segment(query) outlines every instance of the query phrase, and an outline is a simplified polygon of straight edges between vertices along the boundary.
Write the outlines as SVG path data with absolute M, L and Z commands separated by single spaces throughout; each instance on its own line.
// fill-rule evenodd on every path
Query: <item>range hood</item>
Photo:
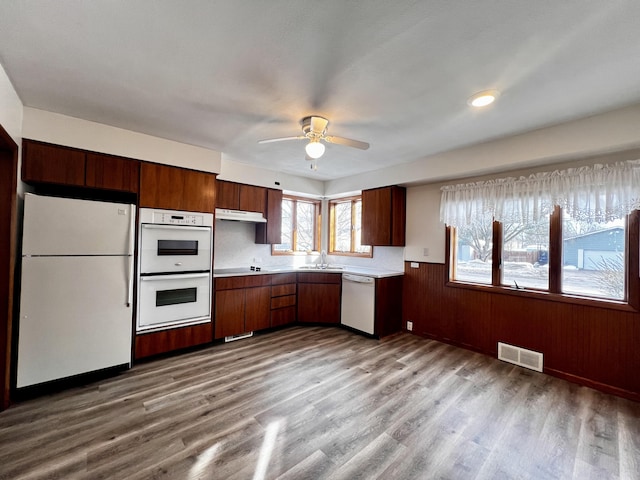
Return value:
M 261 213 L 257 212 L 240 211 L 236 210 L 224 209 L 215 209 L 215 218 L 219 220 L 238 221 L 256 223 L 266 223 L 267 221 Z

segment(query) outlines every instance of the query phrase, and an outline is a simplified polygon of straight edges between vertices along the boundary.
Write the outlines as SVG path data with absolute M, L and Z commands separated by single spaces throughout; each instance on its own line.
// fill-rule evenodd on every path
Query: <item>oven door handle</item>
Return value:
M 210 276 L 209 271 L 204 273 L 182 274 L 158 275 L 148 276 L 144 276 L 140 277 L 142 281 L 156 281 L 190 279 L 201 278 L 205 278 Z
M 190 226 L 188 225 L 180 226 L 172 225 L 150 224 L 141 224 L 143 229 L 174 230 L 183 230 L 187 229 L 190 231 L 207 231 L 207 232 L 211 231 L 211 227 Z

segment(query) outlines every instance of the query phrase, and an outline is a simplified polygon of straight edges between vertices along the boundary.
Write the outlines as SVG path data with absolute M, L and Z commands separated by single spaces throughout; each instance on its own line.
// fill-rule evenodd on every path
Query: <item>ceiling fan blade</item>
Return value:
M 261 140 L 258 141 L 259 144 L 269 143 L 276 142 L 294 140 L 302 139 L 306 139 L 306 137 L 304 136 L 292 136 L 290 137 L 285 137 L 269 139 Z
M 320 136 L 325 131 L 328 124 L 328 120 L 322 117 L 312 116 L 310 122 L 310 131 Z
M 337 144 L 351 147 L 356 148 L 363 150 L 366 150 L 370 147 L 369 143 L 337 136 L 325 136 L 324 139 L 329 143 Z

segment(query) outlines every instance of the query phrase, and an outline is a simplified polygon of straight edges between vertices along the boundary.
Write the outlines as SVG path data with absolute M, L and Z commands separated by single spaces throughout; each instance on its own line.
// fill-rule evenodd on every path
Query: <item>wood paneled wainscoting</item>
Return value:
M 544 372 L 610 393 L 640 401 L 640 312 L 613 306 L 600 306 L 593 302 L 574 303 L 547 299 L 542 293 L 533 298 L 521 292 L 509 292 L 491 291 L 448 284 L 445 264 L 419 263 L 419 268 L 411 268 L 411 263 L 405 262 L 403 309 L 404 326 L 408 320 L 413 322 L 413 333 L 497 357 L 497 342 L 503 342 L 544 353 Z

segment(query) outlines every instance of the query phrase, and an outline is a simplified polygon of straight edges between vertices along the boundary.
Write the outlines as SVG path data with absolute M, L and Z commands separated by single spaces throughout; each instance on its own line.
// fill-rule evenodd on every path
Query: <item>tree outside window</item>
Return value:
M 315 251 L 319 250 L 319 240 L 320 236 L 319 232 L 320 224 L 319 218 L 320 212 L 320 203 L 314 200 L 284 195 L 282 203 L 282 244 L 272 245 L 272 254 L 291 254 Z
M 330 201 L 330 242 L 329 253 L 340 255 L 348 255 L 370 257 L 372 256 L 372 246 L 361 245 L 361 233 L 362 201 L 360 196 L 338 199 Z

